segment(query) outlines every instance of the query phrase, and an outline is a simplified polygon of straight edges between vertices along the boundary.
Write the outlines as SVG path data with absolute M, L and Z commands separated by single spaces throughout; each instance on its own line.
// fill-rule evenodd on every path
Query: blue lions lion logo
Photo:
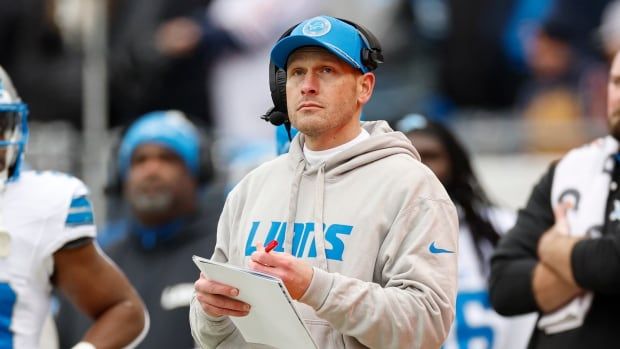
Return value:
M 307 36 L 311 36 L 315 37 L 324 35 L 328 33 L 331 29 L 331 24 L 327 18 L 321 17 L 316 17 L 311 19 L 306 23 L 302 29 L 303 34 Z

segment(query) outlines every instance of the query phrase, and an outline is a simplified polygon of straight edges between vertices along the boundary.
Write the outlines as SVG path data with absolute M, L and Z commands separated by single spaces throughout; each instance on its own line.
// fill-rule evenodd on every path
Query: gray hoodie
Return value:
M 300 134 L 292 141 L 290 152 L 262 165 L 246 176 L 229 194 L 219 222 L 217 243 L 212 259 L 246 267 L 255 245 L 277 239 L 281 243 L 274 251 L 288 252 L 312 265 L 314 273 L 309 289 L 295 305 L 320 348 L 438 348 L 447 336 L 454 317 L 457 276 L 457 260 L 458 222 L 455 208 L 444 189 L 432 172 L 419 161 L 419 155 L 410 142 L 402 133 L 392 131 L 384 121 L 362 123 L 371 137 L 313 167 L 309 166 L 303 155 L 304 136 Z M 247 343 L 228 317 L 209 317 L 194 298 L 190 311 L 190 321 L 194 338 L 205 348 L 259 348 L 263 346 Z

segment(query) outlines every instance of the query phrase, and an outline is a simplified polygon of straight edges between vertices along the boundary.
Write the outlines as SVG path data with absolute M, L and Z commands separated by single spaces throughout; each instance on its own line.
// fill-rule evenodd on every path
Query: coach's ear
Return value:
M 370 72 L 358 76 L 357 81 L 357 91 L 358 93 L 357 100 L 360 105 L 365 105 L 370 99 L 374 90 L 375 82 L 375 75 Z

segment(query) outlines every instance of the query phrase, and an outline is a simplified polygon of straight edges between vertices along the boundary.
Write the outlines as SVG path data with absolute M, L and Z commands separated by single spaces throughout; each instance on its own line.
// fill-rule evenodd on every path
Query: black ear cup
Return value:
M 382 53 L 382 48 L 379 41 L 372 32 L 363 26 L 347 20 L 338 18 L 341 20 L 351 25 L 356 28 L 361 35 L 368 47 L 363 49 L 361 54 L 362 58 L 362 63 L 371 71 L 377 69 L 379 64 L 384 63 L 384 59 Z
M 286 79 L 287 81 L 286 72 L 282 69 L 278 69 L 275 65 L 271 64 L 270 69 L 270 90 L 273 103 L 274 101 L 275 110 L 286 113 L 287 112 L 286 89 Z
M 267 121 L 276 126 L 278 126 L 288 122 L 286 95 L 286 72 L 282 69 L 277 68 L 273 63 L 270 63 L 269 70 L 269 80 L 271 97 L 274 104 L 274 107 L 269 110 L 262 118 Z
M 377 69 L 378 65 L 382 63 L 383 63 L 383 56 L 381 52 L 382 51 L 377 51 L 373 49 L 368 49 L 364 48 L 362 52 L 362 61 L 364 65 L 370 69 L 370 71 Z

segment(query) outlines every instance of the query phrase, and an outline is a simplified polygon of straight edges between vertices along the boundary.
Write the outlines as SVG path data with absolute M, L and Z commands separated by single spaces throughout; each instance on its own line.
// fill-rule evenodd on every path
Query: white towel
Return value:
M 565 306 L 551 313 L 545 315 L 540 318 L 537 325 L 539 329 L 544 330 L 546 334 L 553 334 L 577 328 L 581 326 L 586 315 L 591 305 L 593 297 L 592 293 L 589 292 L 584 295 L 576 298 Z
M 614 163 L 614 155 L 618 150 L 618 143 L 612 136 L 607 136 L 582 147 L 570 151 L 557 165 L 554 175 L 551 196 L 554 210 L 560 203 L 569 201 L 573 203 L 573 208 L 566 213 L 569 227 L 569 234 L 573 236 L 582 236 L 587 235 L 588 238 L 599 238 L 605 217 L 606 204 Z M 551 313 L 541 317 L 537 326 L 548 334 L 558 333 L 580 327 L 591 306 L 593 295 L 590 291 L 582 296 L 576 298 L 565 306 Z

